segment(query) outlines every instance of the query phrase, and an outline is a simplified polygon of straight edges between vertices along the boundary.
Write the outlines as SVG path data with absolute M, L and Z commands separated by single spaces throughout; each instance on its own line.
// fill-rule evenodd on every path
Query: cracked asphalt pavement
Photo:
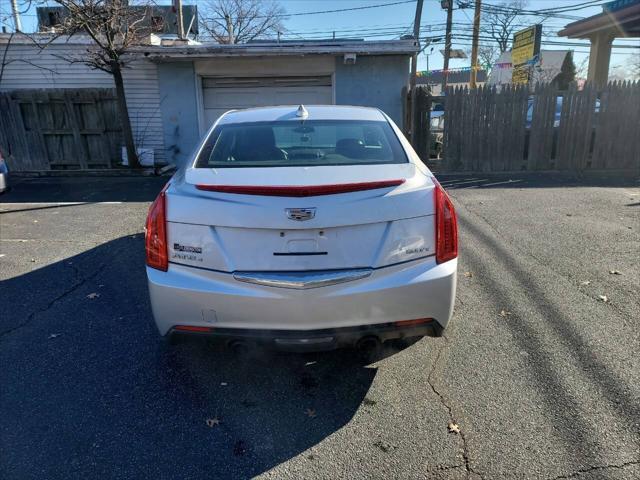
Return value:
M 151 318 L 144 271 L 143 226 L 147 208 L 167 178 L 16 178 L 13 191 L 0 198 L 0 475 L 3 479 L 138 478 L 437 478 L 640 479 L 640 188 L 637 179 L 573 179 L 556 175 L 441 177 L 457 208 L 460 228 L 459 281 L 455 315 L 443 339 L 424 338 L 412 344 L 389 346 L 379 360 L 365 365 L 350 351 L 300 355 L 261 351 L 244 360 L 219 347 L 197 339 L 171 346 L 159 339 Z M 460 434 L 448 432 L 450 422 L 459 425 Z

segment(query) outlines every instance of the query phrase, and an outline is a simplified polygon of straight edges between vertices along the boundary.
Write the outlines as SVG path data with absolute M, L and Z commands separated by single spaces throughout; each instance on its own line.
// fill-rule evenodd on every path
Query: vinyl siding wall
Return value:
M 0 85 L 0 91 L 9 91 L 19 89 L 53 89 L 114 88 L 113 78 L 105 72 L 91 69 L 80 63 L 70 63 L 64 59 L 78 58 L 86 51 L 87 45 L 75 43 L 63 44 L 52 44 L 42 50 L 28 43 L 12 43 L 6 52 L 5 66 Z M 135 60 L 123 72 L 126 98 L 134 136 L 138 147 L 153 148 L 156 163 L 165 163 L 165 154 L 160 107 L 161 98 L 158 83 L 158 74 L 156 64 L 143 60 Z M 0 54 L 4 54 L 6 43 L 0 43 Z

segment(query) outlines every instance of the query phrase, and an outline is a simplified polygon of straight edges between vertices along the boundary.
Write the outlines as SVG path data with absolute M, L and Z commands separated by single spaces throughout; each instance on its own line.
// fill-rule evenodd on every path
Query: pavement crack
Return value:
M 557 480 L 575 478 L 588 473 L 610 469 L 623 469 L 630 466 L 635 465 L 640 465 L 640 461 L 631 461 L 620 464 L 615 464 L 600 466 L 592 466 L 582 469 L 581 469 L 569 474 L 565 474 L 553 477 L 549 480 Z
M 461 469 L 465 469 L 466 471 L 466 466 L 463 462 L 462 464 L 456 465 L 438 465 L 431 467 L 430 467 L 426 470 L 429 472 L 438 472 L 452 470 Z
M 447 402 L 441 392 L 437 388 L 432 378 L 440 360 L 441 355 L 449 341 L 447 337 L 443 335 L 443 339 L 444 341 L 438 351 L 434 360 L 433 365 L 427 377 L 427 382 L 435 395 L 439 398 L 440 403 L 447 409 L 450 423 L 457 423 L 452 407 Z M 478 477 L 482 478 L 482 476 L 472 468 L 469 457 L 469 449 L 467 440 L 464 431 L 460 430 L 459 435 L 462 441 L 463 466 L 468 476 L 472 474 Z
M 26 320 L 15 326 L 4 331 L 0 332 L 0 339 L 30 324 L 34 319 L 38 315 L 46 312 L 53 307 L 56 303 L 60 301 L 77 290 L 90 280 L 94 278 L 106 268 L 110 264 L 106 263 L 100 264 L 96 270 L 86 277 L 81 277 L 80 270 L 76 266 L 71 263 L 66 264 L 74 270 L 76 278 L 80 277 L 68 288 L 51 300 L 48 303 L 45 307 L 31 313 L 27 316 Z

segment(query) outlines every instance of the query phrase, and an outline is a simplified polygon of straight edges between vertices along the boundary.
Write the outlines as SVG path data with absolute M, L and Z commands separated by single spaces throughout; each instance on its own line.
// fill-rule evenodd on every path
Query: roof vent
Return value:
M 305 107 L 301 104 L 298 108 L 297 111 L 296 116 L 300 118 L 305 119 L 307 118 L 309 114 Z

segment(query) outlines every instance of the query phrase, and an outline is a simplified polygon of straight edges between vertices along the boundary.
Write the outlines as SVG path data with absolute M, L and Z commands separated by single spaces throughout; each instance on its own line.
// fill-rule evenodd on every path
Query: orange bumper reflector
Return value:
M 209 332 L 213 330 L 213 328 L 211 327 L 197 326 L 179 325 L 174 327 L 174 330 L 178 331 L 199 332 Z
M 424 318 L 420 319 L 408 320 L 402 321 L 398 321 L 394 322 L 394 325 L 397 326 L 402 327 L 407 326 L 411 326 L 428 323 L 432 322 L 434 320 L 431 318 Z

